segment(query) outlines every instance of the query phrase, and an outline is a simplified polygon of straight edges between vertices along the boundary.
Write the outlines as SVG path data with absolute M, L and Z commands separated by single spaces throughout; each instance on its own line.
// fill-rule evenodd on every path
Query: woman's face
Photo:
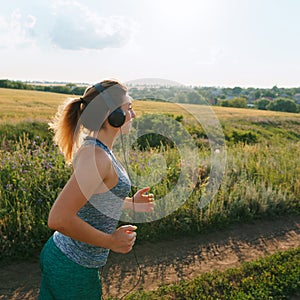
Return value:
M 132 100 L 130 97 L 129 101 L 121 106 L 122 109 L 126 114 L 125 122 L 121 128 L 122 128 L 122 133 L 129 133 L 131 128 L 132 122 L 136 115 L 133 109 L 132 104 Z

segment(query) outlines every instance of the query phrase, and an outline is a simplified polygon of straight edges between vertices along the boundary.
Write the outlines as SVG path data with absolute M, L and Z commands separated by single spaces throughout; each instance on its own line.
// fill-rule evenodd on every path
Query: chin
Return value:
M 122 133 L 124 134 L 128 134 L 130 132 L 132 124 L 130 123 L 132 122 L 129 122 L 125 123 L 122 127 Z

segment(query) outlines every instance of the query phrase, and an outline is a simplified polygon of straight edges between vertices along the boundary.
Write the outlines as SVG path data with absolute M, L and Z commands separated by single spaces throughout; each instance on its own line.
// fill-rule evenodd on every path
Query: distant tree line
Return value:
M 285 112 L 290 112 L 295 113 L 300 112 L 300 105 L 298 104 L 293 100 L 288 98 L 280 97 L 271 100 L 266 98 L 260 98 L 256 100 L 253 104 L 248 104 L 246 98 L 238 97 L 236 97 L 229 100 L 223 100 L 218 103 L 222 106 L 228 107 L 245 108 L 254 108 L 262 110 L 280 111 Z
M 144 99 L 160 101 L 161 98 L 165 101 L 180 103 L 201 104 L 208 104 L 227 107 L 246 108 L 253 108 L 267 110 L 287 112 L 291 112 L 295 113 L 300 112 L 300 88 L 279 88 L 275 86 L 271 89 L 247 88 L 236 87 L 232 88 L 204 87 L 190 87 L 182 86 L 160 87 L 133 86 L 129 88 L 131 96 L 135 99 Z
M 300 87 L 292 88 L 279 88 L 275 86 L 270 89 L 252 88 L 245 88 L 237 87 L 231 88 L 209 87 L 175 86 L 158 86 L 152 87 L 148 85 L 129 85 L 129 91 L 131 96 L 135 99 L 155 101 L 163 101 L 180 103 L 199 104 L 208 104 L 228 107 L 247 108 L 253 108 L 267 110 L 290 112 L 300 112 Z M 5 79 L 0 80 L 0 88 L 6 88 L 32 90 L 78 95 L 82 95 L 87 86 L 72 83 L 60 84 L 30 84 L 19 81 L 13 81 Z
M 22 89 L 27 90 L 35 90 L 39 91 L 50 92 L 66 94 L 82 95 L 84 92 L 86 87 L 82 86 L 78 86 L 75 84 L 70 83 L 57 85 L 45 84 L 46 85 L 41 84 L 35 85 L 26 83 L 19 81 L 13 81 L 5 79 L 4 80 L 0 80 L 0 88 Z

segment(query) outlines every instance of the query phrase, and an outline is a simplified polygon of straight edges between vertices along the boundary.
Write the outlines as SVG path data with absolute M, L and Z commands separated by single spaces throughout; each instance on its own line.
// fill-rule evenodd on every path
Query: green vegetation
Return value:
M 215 271 L 211 273 L 207 273 L 197 277 L 190 281 L 181 281 L 178 283 L 161 287 L 154 291 L 132 293 L 124 299 L 128 300 L 181 299 L 202 300 L 211 300 L 218 299 L 222 300 L 233 299 L 258 299 L 262 300 L 277 299 L 292 299 L 300 296 L 300 284 L 299 280 L 300 276 L 300 248 L 284 252 L 280 252 L 254 262 L 243 264 L 239 269 L 230 269 L 224 272 Z
M 221 106 L 228 107 L 245 108 L 247 107 L 247 102 L 246 98 L 239 97 L 235 97 L 229 100 L 223 100 L 219 101 L 219 103 Z
M 143 116 L 140 126 L 150 125 L 156 132 L 167 115 L 171 123 L 166 123 L 163 127 L 176 129 L 178 124 L 191 134 L 202 158 L 199 172 L 192 175 L 197 177 L 197 183 L 192 193 L 182 206 L 167 217 L 150 223 L 138 224 L 138 243 L 151 240 L 166 239 L 182 235 L 200 234 L 212 228 L 225 228 L 228 224 L 258 219 L 300 213 L 300 158 L 299 154 L 300 140 L 300 120 L 298 114 L 261 110 L 224 107 L 213 107 L 223 129 L 227 147 L 227 164 L 221 187 L 210 204 L 199 210 L 199 201 L 209 179 L 210 169 L 210 147 L 205 131 L 188 112 L 204 113 L 202 105 L 189 104 L 181 105 L 165 102 L 134 101 L 136 113 Z M 29 91 L 19 91 L 6 89 L 0 96 L 0 102 L 5 104 L 0 118 L 7 121 L 0 124 L 0 182 L 0 263 L 8 262 L 14 259 L 26 259 L 38 253 L 44 243 L 52 233 L 47 226 L 47 218 L 51 205 L 68 179 L 72 170 L 64 162 L 62 154 L 52 143 L 52 134 L 48 129 L 46 121 L 52 116 L 57 106 L 66 97 L 58 94 Z M 247 263 L 240 268 L 223 272 L 215 272 L 198 277 L 188 282 L 184 281 L 149 292 L 139 292 L 129 295 L 127 299 L 286 299 L 290 296 L 299 297 L 300 248 L 282 253 L 278 253 L 265 259 L 252 263 Z M 157 135 L 146 132 L 146 136 L 141 137 L 130 151 L 129 162 L 133 175 L 152 180 L 151 191 L 159 198 L 168 193 L 176 184 L 181 168 L 179 153 L 174 143 Z M 155 174 L 151 167 L 153 157 L 164 156 L 166 166 L 164 174 Z M 117 153 L 116 153 L 122 161 L 122 153 Z M 242 90 L 234 89 L 236 94 Z
M 300 131 L 299 121 L 286 119 L 266 119 L 254 122 L 247 120 L 223 119 L 222 123 L 227 144 L 227 166 L 221 187 L 209 205 L 201 209 L 198 208 L 199 201 L 207 183 L 210 170 L 209 156 L 210 149 L 203 129 L 190 122 L 185 122 L 184 118 L 176 116 L 193 136 L 203 158 L 199 174 L 195 174 L 198 179 L 195 189 L 183 206 L 163 219 L 149 223 L 139 224 L 138 242 L 150 240 L 169 238 L 176 235 L 201 233 L 211 226 L 223 228 L 227 224 L 259 218 L 300 212 L 300 189 L 299 174 L 300 156 L 298 156 Z M 41 246 L 51 233 L 46 224 L 50 207 L 70 175 L 71 168 L 65 165 L 63 158 L 58 149 L 52 145 L 51 136 L 45 123 L 34 122 L 0 126 L 0 134 L 2 141 L 0 156 L 1 162 L 0 177 L 1 181 L 0 194 L 0 245 L 1 255 L 0 260 L 9 257 L 27 257 L 40 250 Z M 163 145 L 162 149 L 155 144 L 155 148 L 147 148 L 149 142 L 142 139 L 143 148 L 131 149 L 129 164 L 136 175 L 146 178 L 154 177 L 151 166 L 151 157 L 163 153 L 166 163 L 166 172 L 162 178 L 157 174 L 158 181 L 151 186 L 151 191 L 159 198 L 168 193 L 176 184 L 180 171 L 180 159 L 178 151 L 174 145 Z M 144 117 L 147 123 L 150 117 L 154 120 L 154 115 Z M 142 156 L 139 149 L 145 149 Z M 158 126 L 153 123 L 152 127 Z
M 300 111 L 299 108 L 299 107 L 294 101 L 290 99 L 281 98 L 277 98 L 274 101 L 270 102 L 270 103 L 266 108 L 270 110 L 277 111 L 281 111 L 292 112 L 294 113 Z
M 133 86 L 129 85 L 129 89 L 131 96 L 135 99 L 142 99 L 144 100 L 191 104 L 202 104 L 209 103 L 212 105 L 216 105 L 228 107 L 246 108 L 247 107 L 274 111 L 291 112 L 296 113 L 300 112 L 300 87 L 292 88 L 279 88 L 275 86 L 270 89 L 248 88 L 235 87 L 231 88 L 203 87 L 171 86 L 146 86 L 148 85 Z M 87 84 L 82 84 L 78 85 L 73 83 L 51 83 L 29 84 L 24 82 L 2 79 L 0 82 L 0 88 L 4 88 L 28 90 L 77 95 L 83 94 Z
M 13 81 L 5 79 L 1 79 L 3 80 L 0 80 L 0 88 L 20 89 L 25 90 L 31 90 L 48 92 L 57 93 L 67 94 L 82 95 L 84 92 L 87 85 L 83 86 L 78 86 L 75 84 L 70 83 L 66 84 L 43 84 L 35 85 L 29 84 L 19 81 Z
M 1 182 L 0 195 L 1 200 L 0 205 L 0 260 L 6 258 L 28 258 L 40 250 L 43 244 L 49 237 L 50 231 L 47 225 L 47 218 L 51 205 L 66 182 L 70 173 L 70 169 L 65 165 L 64 161 L 57 148 L 46 142 L 37 136 L 30 140 L 24 133 L 24 137 L 20 137 L 13 141 L 8 139 L 3 142 L 0 154 L 1 165 L 0 170 L 0 180 Z

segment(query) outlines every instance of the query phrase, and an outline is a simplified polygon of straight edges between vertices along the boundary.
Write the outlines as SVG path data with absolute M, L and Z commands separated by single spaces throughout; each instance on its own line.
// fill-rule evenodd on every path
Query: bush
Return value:
M 284 98 L 277 98 L 272 102 L 271 102 L 267 105 L 267 109 L 274 111 L 289 112 L 296 113 L 298 109 L 297 104 L 292 100 Z
M 143 150 L 149 148 L 158 148 L 164 146 L 172 148 L 176 146 L 176 143 L 183 143 L 189 140 L 188 138 L 189 134 L 187 130 L 186 131 L 182 125 L 183 116 L 178 116 L 174 119 L 174 115 L 162 114 L 143 114 L 135 123 L 139 133 L 143 134 L 137 138 L 135 145 L 138 149 Z
M 238 144 L 236 143 L 250 144 L 254 144 L 258 142 L 258 135 L 250 131 L 243 132 L 239 132 L 235 130 L 234 130 L 230 139 L 233 143 Z
M 245 98 L 239 97 L 235 97 L 230 100 L 224 100 L 220 101 L 221 106 L 228 107 L 245 108 L 247 107 L 247 100 Z
M 10 146 L 14 145 L 21 139 L 25 137 L 30 140 L 34 140 L 35 143 L 39 144 L 43 142 L 49 145 L 53 144 L 52 143 L 52 139 L 53 135 L 49 130 L 47 123 L 37 122 L 23 122 L 15 124 L 0 124 L 0 139 L 2 142 L 1 149 L 6 148 L 5 144 Z

